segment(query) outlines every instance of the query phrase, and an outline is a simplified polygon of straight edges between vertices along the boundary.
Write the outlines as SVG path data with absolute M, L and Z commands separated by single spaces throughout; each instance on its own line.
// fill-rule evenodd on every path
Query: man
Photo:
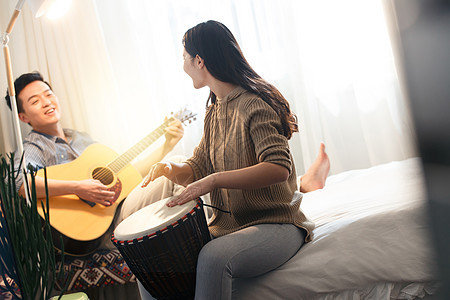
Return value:
M 78 157 L 88 146 L 94 142 L 88 135 L 74 130 L 62 128 L 60 122 L 61 114 L 59 102 L 51 87 L 38 72 L 22 74 L 15 82 L 19 119 L 31 126 L 32 130 L 24 140 L 24 156 L 27 165 L 30 164 L 38 169 L 72 161 Z M 49 196 L 56 196 L 68 194 L 74 194 L 85 200 L 108 206 L 114 202 L 114 192 L 110 190 L 98 180 L 90 179 L 77 181 L 48 179 L 48 190 Z M 143 176 L 147 174 L 151 166 L 162 159 L 170 152 L 183 136 L 184 130 L 180 121 L 176 120 L 170 123 L 166 129 L 165 140 L 164 144 L 137 164 L 135 166 Z M 120 212 L 119 222 L 133 212 L 161 198 L 171 196 L 178 187 L 173 185 L 167 180 L 152 187 L 152 193 L 151 198 L 146 191 L 126 203 L 127 198 L 122 205 L 124 212 Z M 38 197 L 45 197 L 45 183 L 43 177 L 36 177 L 36 189 Z M 24 189 L 22 176 L 17 176 L 16 185 L 20 194 L 24 197 Z M 21 154 L 16 153 L 16 169 L 20 163 Z M 6 97 L 7 104 L 11 108 L 10 99 L 8 93 Z

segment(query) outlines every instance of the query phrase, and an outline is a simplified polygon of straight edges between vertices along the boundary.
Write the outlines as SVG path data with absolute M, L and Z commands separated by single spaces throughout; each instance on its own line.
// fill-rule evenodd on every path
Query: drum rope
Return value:
M 221 208 L 211 205 L 207 204 L 203 202 L 203 205 L 209 207 L 214 208 L 212 209 L 216 209 L 222 212 L 230 214 L 231 217 L 231 211 L 221 209 Z

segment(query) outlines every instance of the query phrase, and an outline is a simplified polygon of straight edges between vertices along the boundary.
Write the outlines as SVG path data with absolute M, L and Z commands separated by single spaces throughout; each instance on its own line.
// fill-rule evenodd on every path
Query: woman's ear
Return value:
M 197 54 L 195 57 L 196 66 L 200 69 L 204 67 L 204 59 L 202 58 Z

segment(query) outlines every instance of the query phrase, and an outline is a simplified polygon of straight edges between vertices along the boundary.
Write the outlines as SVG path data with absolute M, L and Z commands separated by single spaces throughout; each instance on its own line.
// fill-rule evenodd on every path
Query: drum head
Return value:
M 169 197 L 156 202 L 143 208 L 132 214 L 121 222 L 114 231 L 114 237 L 118 240 L 132 240 L 146 236 L 164 228 L 180 219 L 194 208 L 196 204 L 196 201 L 190 201 L 180 206 L 169 207 L 165 204 L 175 197 Z

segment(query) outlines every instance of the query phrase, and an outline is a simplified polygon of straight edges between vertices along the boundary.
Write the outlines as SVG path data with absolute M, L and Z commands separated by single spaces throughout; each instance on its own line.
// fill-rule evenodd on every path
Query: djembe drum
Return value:
M 166 203 L 172 198 L 166 198 L 141 209 L 128 217 L 119 224 L 113 233 L 112 240 L 124 258 L 133 273 L 149 293 L 157 299 L 188 299 L 194 297 L 197 259 L 201 249 L 211 238 L 207 225 L 202 203 L 200 199 L 186 203 L 180 206 L 167 207 Z

